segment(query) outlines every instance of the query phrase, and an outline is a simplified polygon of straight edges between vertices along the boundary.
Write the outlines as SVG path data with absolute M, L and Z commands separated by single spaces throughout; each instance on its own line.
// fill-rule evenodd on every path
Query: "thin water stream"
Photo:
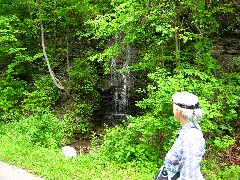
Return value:
M 130 90 L 133 83 L 130 72 L 128 68 L 131 62 L 131 48 L 132 47 L 128 46 L 123 50 L 121 55 L 117 57 L 113 57 L 111 61 L 111 67 L 110 65 L 111 71 L 111 85 L 113 88 L 113 99 L 112 97 L 113 105 L 113 110 L 112 114 L 113 118 L 117 119 L 117 121 L 125 120 L 128 121 L 127 115 L 128 117 L 129 113 L 129 90 Z

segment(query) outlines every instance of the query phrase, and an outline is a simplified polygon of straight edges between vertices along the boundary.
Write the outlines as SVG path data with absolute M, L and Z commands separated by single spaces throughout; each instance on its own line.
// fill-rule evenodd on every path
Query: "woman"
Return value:
M 177 138 L 174 143 L 172 147 L 168 152 L 165 158 L 165 162 L 159 173 L 155 178 L 155 180 L 167 179 L 190 180 L 202 180 L 204 179 L 200 171 L 200 163 L 205 152 L 205 141 L 200 127 L 198 123 L 203 114 L 203 110 L 200 108 L 199 104 L 198 97 L 193 94 L 186 92 L 177 92 L 172 96 L 173 104 L 173 110 L 174 118 L 181 123 L 181 128 L 177 134 Z

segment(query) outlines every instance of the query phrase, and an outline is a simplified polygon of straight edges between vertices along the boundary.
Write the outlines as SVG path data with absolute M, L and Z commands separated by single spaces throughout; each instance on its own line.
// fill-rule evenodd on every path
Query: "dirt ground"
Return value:
M 45 180 L 43 179 L 44 178 L 38 177 L 28 172 L 27 171 L 20 168 L 18 168 L 7 163 L 1 162 L 0 160 L 0 180 Z

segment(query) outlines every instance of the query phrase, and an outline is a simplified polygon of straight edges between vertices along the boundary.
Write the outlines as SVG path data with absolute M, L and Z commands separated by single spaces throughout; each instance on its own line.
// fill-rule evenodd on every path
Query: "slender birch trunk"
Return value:
M 61 85 L 61 83 L 56 77 L 54 73 L 51 68 L 50 64 L 46 51 L 46 47 L 44 41 L 44 30 L 43 23 L 41 18 L 41 14 L 38 2 L 38 0 L 36 0 L 36 3 L 38 7 L 40 21 L 41 35 L 41 43 L 43 51 L 43 52 L 46 62 L 50 75 L 55 85 L 60 89 L 66 91 L 69 96 L 69 92 L 64 88 L 65 87 Z

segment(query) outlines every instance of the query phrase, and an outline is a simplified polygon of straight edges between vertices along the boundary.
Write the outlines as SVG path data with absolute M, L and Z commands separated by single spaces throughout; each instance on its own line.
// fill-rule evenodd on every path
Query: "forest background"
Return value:
M 201 105 L 205 112 L 201 125 L 206 141 L 206 154 L 202 163 L 202 169 L 205 179 L 236 179 L 240 177 L 239 142 L 240 123 L 239 118 L 239 64 L 240 58 L 239 51 L 228 62 L 228 68 L 222 66 L 212 53 L 213 46 L 224 37 L 234 35 L 239 38 L 240 13 L 239 2 L 232 0 L 150 0 L 67 0 L 35 0 L 0 0 L 0 125 L 0 134 L 1 138 L 0 147 L 0 159 L 25 168 L 48 179 L 152 179 L 162 164 L 166 153 L 173 143 L 178 126 L 172 116 L 171 95 L 178 91 L 189 91 L 199 96 Z M 130 46 L 137 55 L 133 64 L 118 71 L 129 71 L 141 82 L 136 91 L 139 95 L 135 106 L 139 109 L 138 113 L 128 117 L 131 123 L 120 123 L 112 128 L 106 126 L 101 147 L 97 147 L 95 128 L 101 124 L 96 118 L 96 114 L 101 108 L 101 94 L 104 78 L 110 75 L 110 65 L 112 58 L 117 57 L 123 49 Z M 83 134 L 92 133 L 92 146 L 96 152 L 83 155 L 74 159 L 66 159 L 61 155 L 60 146 L 65 145 L 70 139 L 75 137 L 77 131 Z

